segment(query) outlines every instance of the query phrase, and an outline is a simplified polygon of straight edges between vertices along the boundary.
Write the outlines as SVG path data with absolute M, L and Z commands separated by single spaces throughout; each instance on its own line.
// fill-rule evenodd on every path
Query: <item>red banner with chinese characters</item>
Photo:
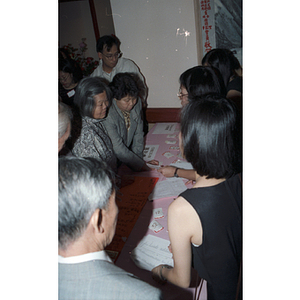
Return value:
M 116 202 L 118 206 L 119 210 L 118 219 L 116 228 L 116 232 L 112 242 L 105 249 L 110 256 L 113 261 L 115 261 L 119 255 L 137 220 L 143 208 L 148 200 L 148 198 L 156 184 L 159 178 L 148 177 L 144 177 L 134 176 L 134 182 L 122 188 L 118 191 L 117 196 Z
M 202 41 L 203 53 L 204 55 L 211 50 L 211 49 L 216 48 L 215 29 L 214 7 L 214 0 L 199 0 L 200 2 L 200 11 L 201 23 L 202 37 Z

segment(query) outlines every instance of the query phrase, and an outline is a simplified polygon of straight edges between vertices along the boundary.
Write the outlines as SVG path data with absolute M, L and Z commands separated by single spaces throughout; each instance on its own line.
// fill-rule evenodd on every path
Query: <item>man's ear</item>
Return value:
M 92 215 L 91 219 L 90 220 L 92 226 L 95 231 L 96 232 L 103 233 L 104 231 L 104 230 L 101 223 L 102 223 L 102 210 L 98 208 L 97 208 Z
M 100 61 L 103 57 L 101 52 L 97 52 L 98 54 L 99 59 Z

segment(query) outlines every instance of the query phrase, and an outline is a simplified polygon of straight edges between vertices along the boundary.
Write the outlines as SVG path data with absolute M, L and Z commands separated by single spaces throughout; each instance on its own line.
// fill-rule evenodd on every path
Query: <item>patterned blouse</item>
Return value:
M 72 150 L 73 154 L 80 157 L 91 157 L 98 158 L 106 162 L 116 172 L 117 168 L 116 159 L 111 141 L 103 124 L 104 119 L 95 119 L 88 117 L 82 117 L 82 127 L 81 132 L 79 137 L 76 141 Z

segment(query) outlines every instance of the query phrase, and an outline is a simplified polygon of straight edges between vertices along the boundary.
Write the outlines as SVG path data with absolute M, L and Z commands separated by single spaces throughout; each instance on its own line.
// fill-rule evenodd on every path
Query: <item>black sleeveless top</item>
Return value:
M 207 285 L 208 299 L 225 299 L 223 300 L 235 299 L 237 288 L 239 275 L 242 250 L 242 236 L 241 211 L 242 207 L 241 192 L 241 183 L 238 174 L 215 186 L 189 189 L 179 195 L 190 203 L 199 215 L 202 224 L 203 232 L 203 238 L 202 245 L 198 247 L 192 245 L 193 261 L 193 266 L 197 271 L 200 277 L 207 281 Z
M 233 79 L 233 80 L 228 83 L 227 88 L 227 92 L 231 90 L 235 90 L 241 92 L 242 94 L 243 90 L 243 78 L 240 76 L 238 76 Z

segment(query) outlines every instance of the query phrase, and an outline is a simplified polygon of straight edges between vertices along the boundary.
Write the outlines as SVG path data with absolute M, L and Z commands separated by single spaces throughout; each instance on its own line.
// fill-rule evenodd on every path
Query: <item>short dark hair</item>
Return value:
M 114 44 L 115 45 L 116 45 L 119 50 L 119 48 L 121 43 L 119 39 L 116 36 L 112 35 L 107 35 L 100 37 L 97 41 L 96 50 L 97 52 L 101 52 L 102 54 L 103 50 L 104 46 L 105 46 L 107 51 L 109 52 Z
M 111 195 L 116 188 L 115 183 L 115 174 L 106 163 L 95 158 L 83 158 L 71 156 L 59 158 L 58 194 L 58 233 L 59 247 L 65 249 L 72 242 L 79 238 L 85 230 L 93 213 L 97 208 L 102 209 L 106 209 Z
M 76 61 L 70 58 L 66 58 L 64 59 L 60 59 L 59 62 L 59 71 L 66 72 L 64 73 L 69 73 L 73 75 L 73 79 L 74 83 L 78 83 L 83 77 L 83 75 L 82 71 L 80 67 Z
M 180 86 L 185 87 L 188 93 L 189 100 L 190 99 L 212 93 L 216 93 L 226 97 L 226 91 L 221 75 L 218 70 L 211 67 L 196 66 L 187 70 L 181 74 L 179 80 Z
M 79 109 L 81 116 L 85 116 L 93 118 L 93 114 L 95 107 L 95 102 L 93 97 L 106 91 L 107 99 L 111 105 L 111 91 L 105 82 L 105 80 L 99 77 L 88 77 L 81 80 L 77 87 L 74 99 L 74 103 Z
M 240 64 L 238 60 L 234 55 L 236 52 L 228 49 L 216 48 L 217 49 L 213 49 L 207 53 L 205 55 L 202 60 L 202 65 L 206 64 L 215 68 L 218 69 L 223 78 L 225 86 L 227 87 L 231 77 L 237 74 L 235 70 L 236 70 L 240 68 Z
M 136 75 L 132 73 L 119 73 L 114 76 L 114 77 L 112 81 L 109 85 L 110 88 L 112 92 L 113 96 L 116 100 L 120 100 L 125 97 L 128 96 L 136 98 L 138 97 L 139 91 L 135 78 Z
M 185 158 L 191 163 L 193 167 L 200 176 L 207 176 L 207 178 L 228 178 L 235 174 L 237 169 L 237 151 L 235 142 L 237 133 L 236 120 L 236 110 L 234 104 L 229 100 L 218 95 L 208 95 L 205 97 L 199 98 L 185 106 L 182 110 L 181 115 L 181 130 L 183 150 Z

